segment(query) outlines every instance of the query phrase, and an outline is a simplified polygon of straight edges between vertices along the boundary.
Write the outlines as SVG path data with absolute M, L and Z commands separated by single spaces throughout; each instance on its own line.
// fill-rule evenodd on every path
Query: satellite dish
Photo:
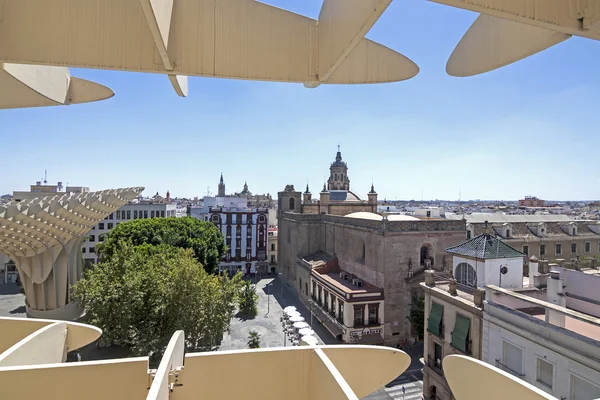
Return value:
M 505 274 L 509 271 L 508 270 L 506 266 L 502 266 L 500 270 L 501 274 Z

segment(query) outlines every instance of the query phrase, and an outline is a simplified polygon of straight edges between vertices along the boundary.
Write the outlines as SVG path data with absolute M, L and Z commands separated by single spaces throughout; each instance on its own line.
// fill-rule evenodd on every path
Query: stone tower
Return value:
M 225 197 L 225 186 L 222 173 L 221 172 L 220 181 L 218 187 L 218 193 L 217 197 Z
M 377 205 L 377 194 L 374 188 L 374 185 L 372 184 L 370 192 L 368 194 L 368 202 L 371 204 Z
M 323 188 L 320 194 L 319 206 L 319 213 L 324 214 L 328 214 L 329 208 L 330 198 L 330 194 L 326 187 L 325 183 L 324 182 Z
M 305 204 L 310 203 L 312 199 L 312 195 L 309 189 L 309 187 L 307 183 L 305 192 L 303 194 L 303 200 Z
M 295 190 L 294 186 L 290 184 L 285 187 L 284 191 L 278 192 L 278 212 L 279 216 L 282 216 L 284 212 L 288 212 L 301 213 L 302 211 L 301 197 L 302 193 Z
M 335 160 L 330 166 L 330 176 L 327 182 L 327 190 L 350 190 L 349 186 L 350 182 L 347 173 L 348 168 L 346 163 L 342 161 L 342 157 L 339 144 L 338 149 Z

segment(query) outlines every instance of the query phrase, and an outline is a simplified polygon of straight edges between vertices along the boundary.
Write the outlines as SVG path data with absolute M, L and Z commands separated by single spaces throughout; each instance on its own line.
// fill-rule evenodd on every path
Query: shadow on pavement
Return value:
M 26 313 L 26 307 L 24 306 L 20 306 L 16 308 L 10 311 L 9 310 L 9 314 L 22 314 Z

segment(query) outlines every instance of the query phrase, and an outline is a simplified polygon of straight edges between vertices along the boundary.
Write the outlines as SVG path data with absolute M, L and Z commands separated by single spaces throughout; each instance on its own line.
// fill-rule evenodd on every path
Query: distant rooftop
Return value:
M 311 265 L 312 269 L 310 273 L 314 273 L 324 281 L 344 292 L 350 294 L 373 293 L 383 292 L 383 289 L 377 287 L 357 277 L 351 273 L 340 268 L 337 258 L 325 252 L 319 251 L 303 258 L 307 262 Z M 360 280 L 360 286 L 353 284 L 355 279 Z
M 460 214 L 451 214 L 447 213 L 445 218 L 452 219 L 464 219 L 469 223 L 484 223 L 486 220 L 490 223 L 501 222 L 554 222 L 573 221 L 573 219 L 566 215 L 555 214 L 541 215 L 513 215 L 498 213 L 484 213 Z

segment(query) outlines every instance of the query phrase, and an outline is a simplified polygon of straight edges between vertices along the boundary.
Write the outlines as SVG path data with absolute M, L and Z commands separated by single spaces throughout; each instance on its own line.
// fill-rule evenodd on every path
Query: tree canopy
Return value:
M 144 244 L 157 245 L 164 244 L 187 249 L 192 249 L 195 257 L 209 273 L 217 270 L 220 258 L 225 250 L 224 238 L 218 228 L 211 223 L 202 221 L 189 217 L 181 218 L 160 218 L 138 219 L 119 224 L 109 233 L 104 242 L 98 244 L 97 249 L 101 254 L 102 259 L 110 260 L 124 244 L 135 246 Z
M 413 328 L 413 332 L 418 335 L 419 340 L 422 340 L 424 336 L 425 322 L 425 309 L 424 298 L 419 296 L 414 296 L 412 306 L 410 310 L 410 314 L 408 318 L 411 323 Z
M 208 274 L 198 260 L 194 251 L 165 244 L 154 245 L 146 244 L 131 246 L 147 233 L 150 242 L 160 241 L 162 236 L 174 242 L 184 242 L 184 239 L 177 239 L 172 229 L 176 224 L 144 224 L 145 219 L 134 225 L 134 229 L 126 228 L 127 224 L 122 224 L 117 236 L 126 237 L 129 233 L 130 241 L 110 242 L 110 252 L 103 253 L 103 260 L 94 268 L 87 271 L 84 278 L 73 287 L 74 296 L 83 305 L 87 322 L 103 329 L 100 345 L 128 346 L 134 355 L 152 355 L 163 351 L 173 333 L 181 329 L 185 331 L 186 348 L 196 350 L 210 349 L 229 327 L 230 321 L 234 314 L 241 285 L 241 274 L 229 280 L 228 276 Z M 194 228 L 188 220 L 181 226 L 189 226 L 191 230 L 203 228 L 213 233 L 205 226 Z

